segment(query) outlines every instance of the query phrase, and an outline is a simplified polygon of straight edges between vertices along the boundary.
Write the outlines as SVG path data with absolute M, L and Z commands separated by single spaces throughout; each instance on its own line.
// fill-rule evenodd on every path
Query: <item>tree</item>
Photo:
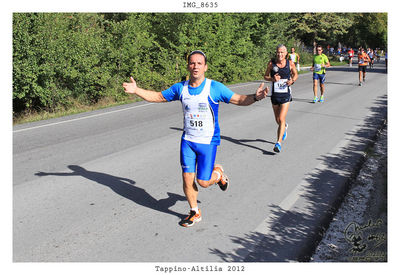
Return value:
M 349 26 L 350 28 L 352 22 L 346 15 L 339 13 L 295 13 L 291 15 L 289 20 L 290 28 L 289 34 L 294 37 L 304 42 L 305 44 L 312 45 L 316 43 L 320 44 L 336 38 L 348 32 Z
M 382 48 L 386 49 L 387 45 L 387 13 L 358 13 L 353 15 L 352 25 L 350 28 L 352 32 L 345 35 L 344 34 L 344 38 L 351 44 L 355 46 L 360 46 L 374 48 Z

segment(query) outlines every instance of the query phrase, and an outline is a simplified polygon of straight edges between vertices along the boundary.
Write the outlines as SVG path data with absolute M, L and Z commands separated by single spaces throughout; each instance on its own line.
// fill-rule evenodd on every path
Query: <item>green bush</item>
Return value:
M 234 82 L 261 78 L 266 66 L 267 58 L 279 37 L 273 33 L 280 33 L 269 24 L 276 24 L 280 20 L 273 14 L 184 14 L 180 13 L 158 14 L 113 14 L 69 13 L 14 13 L 13 18 L 13 110 L 14 114 L 26 111 L 38 111 L 43 110 L 51 112 L 61 108 L 66 108 L 76 102 L 83 104 L 94 104 L 106 96 L 118 101 L 127 98 L 121 88 L 121 83 L 128 80 L 132 74 L 142 87 L 157 90 L 161 90 L 187 77 L 186 59 L 191 50 L 200 49 L 208 54 L 210 67 L 207 76 L 223 82 Z

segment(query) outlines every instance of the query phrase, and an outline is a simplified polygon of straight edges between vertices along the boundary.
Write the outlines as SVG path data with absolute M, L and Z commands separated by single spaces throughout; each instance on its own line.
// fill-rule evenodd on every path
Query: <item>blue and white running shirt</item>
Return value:
M 164 98 L 168 101 L 180 100 L 182 103 L 182 107 L 184 115 L 184 128 L 183 139 L 196 143 L 220 145 L 220 130 L 218 122 L 218 112 L 219 102 L 229 103 L 230 100 L 234 93 L 234 92 L 221 83 L 210 79 L 205 79 L 199 87 L 192 87 L 189 85 L 189 81 L 183 81 L 175 84 L 166 90 L 162 91 Z

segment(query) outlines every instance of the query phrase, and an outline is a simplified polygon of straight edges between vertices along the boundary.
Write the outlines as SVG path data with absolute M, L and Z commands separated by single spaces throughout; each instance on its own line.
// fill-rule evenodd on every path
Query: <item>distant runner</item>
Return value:
M 387 49 L 385 52 L 385 67 L 387 70 L 388 62 L 388 58 Z
M 349 60 L 349 66 L 352 66 L 352 64 L 354 56 L 354 51 L 351 47 L 348 52 Z
M 324 54 L 322 52 L 322 46 L 318 45 L 320 46 L 317 46 L 317 53 L 313 58 L 313 62 L 312 66 L 310 70 L 313 71 L 313 87 L 314 97 L 313 101 L 314 103 L 318 102 L 318 80 L 320 83 L 320 88 L 321 96 L 319 100 L 319 102 L 324 102 L 324 100 L 325 84 L 324 86 L 325 80 L 326 68 L 331 66 L 328 57 Z
M 300 56 L 295 52 L 295 48 L 293 46 L 291 49 L 291 53 L 288 54 L 288 59 L 292 61 L 295 65 L 298 72 L 300 69 Z
M 145 90 L 138 87 L 134 79 L 131 76 L 131 83 L 122 83 L 126 93 L 135 94 L 147 101 L 152 102 L 166 102 L 177 100 L 181 100 L 184 119 L 184 131 L 181 139 L 180 160 L 182 169 L 183 189 L 190 207 L 189 215 L 178 223 L 182 226 L 187 227 L 193 226 L 197 222 L 201 221 L 201 212 L 197 204 L 198 189 L 196 183 L 205 188 L 217 183 L 222 191 L 226 191 L 229 184 L 229 180 L 221 165 L 214 164 L 216 156 L 217 147 L 220 143 L 220 130 L 218 122 L 218 112 L 219 102 L 230 103 L 243 106 L 251 105 L 255 102 L 265 98 L 268 92 L 268 88 L 263 89 L 263 83 L 260 85 L 255 94 L 245 95 L 236 94 L 220 82 L 205 78 L 205 73 L 208 68 L 206 55 L 201 51 L 192 51 L 188 57 L 188 70 L 190 73 L 190 79 L 175 84 L 166 90 L 159 92 L 149 90 Z
M 372 49 L 368 48 L 368 49 L 367 53 L 369 58 L 370 58 L 370 61 L 369 64 L 371 70 L 374 66 L 374 62 L 375 54 Z
M 299 77 L 294 63 L 290 60 L 286 60 L 287 50 L 284 45 L 278 45 L 276 52 L 276 58 L 271 60 L 268 64 L 264 79 L 272 82 L 272 89 L 271 100 L 276 122 L 278 123 L 277 138 L 277 142 L 276 142 L 273 150 L 278 153 L 281 152 L 282 141 L 284 141 L 287 137 L 287 131 L 288 125 L 286 122 L 286 117 L 292 97 L 291 94 L 291 87 Z
M 365 82 L 366 72 L 366 68 L 370 60 L 369 56 L 365 53 L 363 48 L 360 48 L 358 54 L 358 63 L 359 81 L 359 86 L 362 86 L 362 82 Z

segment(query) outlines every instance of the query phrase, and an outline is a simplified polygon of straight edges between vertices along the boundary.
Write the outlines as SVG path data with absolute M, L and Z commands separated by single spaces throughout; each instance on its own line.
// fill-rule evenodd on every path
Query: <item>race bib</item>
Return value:
M 322 65 L 320 64 L 315 64 L 314 68 L 315 72 L 316 70 L 317 72 L 322 70 Z
M 359 64 L 363 64 L 364 63 L 364 59 L 362 58 L 360 59 L 359 60 Z
M 289 86 L 287 84 L 288 79 L 281 79 L 278 81 L 273 83 L 274 87 L 274 93 L 285 93 L 289 92 Z
M 194 136 L 198 136 L 204 129 L 205 123 L 205 119 L 204 115 L 192 113 L 187 113 L 186 115 L 185 124 L 185 128 L 190 134 Z

